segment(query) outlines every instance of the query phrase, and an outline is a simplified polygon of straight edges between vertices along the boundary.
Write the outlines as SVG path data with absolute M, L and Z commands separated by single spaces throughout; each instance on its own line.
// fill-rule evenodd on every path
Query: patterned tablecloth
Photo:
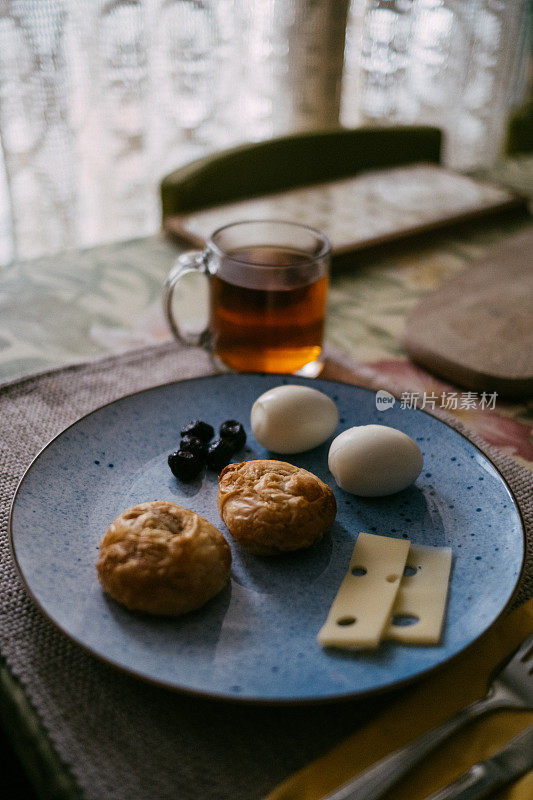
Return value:
M 524 217 L 506 221 L 488 220 L 459 231 L 450 231 L 359 259 L 352 269 L 333 275 L 330 289 L 326 341 L 329 357 L 328 376 L 334 378 L 349 374 L 349 379 L 371 388 L 391 390 L 403 403 L 429 409 L 444 402 L 466 427 L 522 464 L 533 468 L 533 402 L 506 403 L 497 398 L 483 397 L 446 384 L 411 364 L 401 346 L 401 335 L 406 314 L 422 296 L 484 254 L 494 242 L 533 225 L 533 221 Z M 170 335 L 161 310 L 161 285 L 179 250 L 161 235 L 106 245 L 83 251 L 73 251 L 0 268 L 0 383 L 15 380 L 29 373 L 168 340 Z M 0 683 L 12 706 L 18 708 L 17 724 L 26 731 L 29 747 L 43 751 L 37 762 L 56 773 L 56 780 L 66 779 L 50 753 L 50 745 L 28 705 L 21 686 L 1 663 Z M 496 173 L 506 183 L 533 195 L 533 157 L 499 165 Z M 199 315 L 202 299 L 198 283 L 184 287 L 184 305 Z
M 391 249 L 358 261 L 353 269 L 334 275 L 330 288 L 326 343 L 337 360 L 347 359 L 358 383 L 378 389 L 389 389 L 405 403 L 428 409 L 444 404 L 470 428 L 520 462 L 533 467 L 533 444 L 531 436 L 533 408 L 531 403 L 505 403 L 498 398 L 469 394 L 440 381 L 415 366 L 407 358 L 400 342 L 405 316 L 422 295 L 467 266 L 501 238 L 533 224 L 530 218 L 504 222 L 490 219 L 462 230 L 428 236 L 424 241 Z M 0 268 L 0 383 L 46 368 L 166 340 L 170 335 L 161 310 L 161 285 L 179 250 L 160 234 L 146 238 L 111 244 L 82 251 L 70 251 Z M 492 175 L 507 185 L 533 195 L 533 157 L 524 157 L 498 165 Z M 185 287 L 184 306 L 201 312 L 201 287 L 194 283 Z

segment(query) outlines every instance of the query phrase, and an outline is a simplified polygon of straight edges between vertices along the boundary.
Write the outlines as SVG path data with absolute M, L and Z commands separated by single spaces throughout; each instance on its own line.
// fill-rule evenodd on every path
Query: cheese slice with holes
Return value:
M 402 579 L 392 611 L 391 619 L 384 634 L 384 638 L 415 644 L 435 644 L 439 642 L 444 618 L 452 558 L 451 548 L 441 548 L 418 545 L 412 545 L 408 554 L 406 573 Z
M 372 648 L 377 646 L 390 619 L 393 606 L 408 555 L 410 543 L 408 540 L 391 538 L 367 533 L 359 533 L 350 562 L 349 569 L 342 582 L 331 607 L 326 621 L 318 634 L 318 640 L 321 645 L 345 648 Z

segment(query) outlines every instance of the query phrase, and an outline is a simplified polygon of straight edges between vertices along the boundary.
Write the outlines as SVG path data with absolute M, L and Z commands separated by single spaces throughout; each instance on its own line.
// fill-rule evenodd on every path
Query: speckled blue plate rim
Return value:
M 455 652 L 441 661 L 415 674 L 363 691 L 342 692 L 314 697 L 251 697 L 232 695 L 177 685 L 142 674 L 137 670 L 116 662 L 85 643 L 82 639 L 67 630 L 50 615 L 36 597 L 26 579 L 19 563 L 14 542 L 13 517 L 16 501 L 26 478 L 45 451 L 68 431 L 97 412 L 114 405 L 128 398 L 181 384 L 194 383 L 227 377 L 232 373 L 221 373 L 165 382 L 122 395 L 93 409 L 75 420 L 50 439 L 38 452 L 26 468 L 18 483 L 11 502 L 8 520 L 8 538 L 11 555 L 20 581 L 35 606 L 52 624 L 58 631 L 93 657 L 119 671 L 154 686 L 189 696 L 226 703 L 253 706 L 312 706 L 366 699 L 406 687 L 447 666 L 462 655 L 493 627 L 500 617 L 508 612 L 524 573 L 527 544 L 525 523 L 522 511 L 513 490 L 498 466 L 489 455 L 463 432 L 441 418 L 422 409 L 416 409 L 417 413 L 421 413 L 443 425 L 468 442 L 493 468 L 509 494 L 519 518 L 523 541 L 521 564 L 514 584 L 505 603 L 494 619 L 471 640 Z M 353 383 L 321 378 L 319 382 L 353 388 L 375 396 L 376 391 Z M 259 376 L 286 382 L 290 375 L 269 373 L 236 373 L 242 378 Z M 316 379 L 296 376 L 298 383 L 316 387 Z

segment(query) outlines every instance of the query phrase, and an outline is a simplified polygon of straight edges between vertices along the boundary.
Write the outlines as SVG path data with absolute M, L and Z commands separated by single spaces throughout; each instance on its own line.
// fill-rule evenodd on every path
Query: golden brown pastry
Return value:
M 111 525 L 100 543 L 100 556 L 96 566 L 100 582 L 105 592 L 129 609 L 144 611 L 152 614 L 179 615 L 200 607 L 223 588 L 228 578 L 231 564 L 231 552 L 225 537 L 203 517 L 170 501 L 152 501 L 135 506 L 121 513 Z
M 325 530 L 332 525 L 336 514 L 336 501 L 330 488 L 312 473 L 285 462 L 274 460 L 254 460 L 227 465 L 220 475 L 217 501 L 219 512 L 233 537 L 250 552 L 261 555 L 272 555 L 308 547 L 321 539 Z

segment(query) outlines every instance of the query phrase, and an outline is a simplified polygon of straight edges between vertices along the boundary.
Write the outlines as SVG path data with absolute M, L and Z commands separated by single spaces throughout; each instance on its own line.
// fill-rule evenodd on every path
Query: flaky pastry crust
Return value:
M 333 523 L 336 513 L 336 502 L 332 490 L 317 477 L 308 471 L 285 462 L 273 460 L 253 460 L 227 465 L 220 475 L 217 502 L 220 515 L 234 538 L 250 552 L 261 555 L 272 555 L 308 547 L 321 539 L 324 533 Z
M 169 501 L 154 501 L 137 505 L 125 511 L 114 520 L 100 543 L 100 556 L 96 566 L 100 582 L 105 592 L 129 609 L 164 615 L 180 615 L 200 607 L 223 588 L 228 578 L 231 564 L 231 551 L 225 538 L 212 524 L 196 513 Z

